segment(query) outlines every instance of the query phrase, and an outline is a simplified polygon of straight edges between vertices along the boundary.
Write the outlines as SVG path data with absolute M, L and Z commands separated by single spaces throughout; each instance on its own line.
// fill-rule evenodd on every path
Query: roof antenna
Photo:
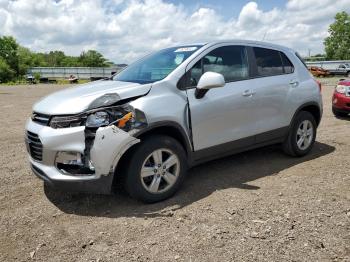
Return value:
M 262 40 L 260 41 L 264 41 L 267 34 L 267 31 L 266 31 L 263 36 Z

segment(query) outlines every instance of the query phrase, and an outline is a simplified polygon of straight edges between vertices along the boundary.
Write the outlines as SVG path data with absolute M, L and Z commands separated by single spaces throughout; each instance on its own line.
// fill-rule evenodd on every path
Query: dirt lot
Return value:
M 310 155 L 301 159 L 286 157 L 277 146 L 260 149 L 204 164 L 191 170 L 181 191 L 172 199 L 158 204 L 146 205 L 137 202 L 120 193 L 114 196 L 68 195 L 43 188 L 43 183 L 30 172 L 23 140 L 25 119 L 30 115 L 32 104 L 41 97 L 62 87 L 52 85 L 40 86 L 0 86 L 0 106 L 1 110 L 0 141 L 0 261 L 205 261 L 350 261 L 350 119 L 337 119 L 332 115 L 330 105 L 334 80 L 326 79 L 328 85 L 323 90 L 325 108 L 316 143 Z

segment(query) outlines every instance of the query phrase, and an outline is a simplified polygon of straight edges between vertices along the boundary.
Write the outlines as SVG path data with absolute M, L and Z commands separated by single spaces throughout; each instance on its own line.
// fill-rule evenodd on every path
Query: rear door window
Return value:
M 258 75 L 261 76 L 269 76 L 280 75 L 284 73 L 282 60 L 279 51 L 269 49 L 265 48 L 255 47 L 253 48 L 256 60 Z
M 280 52 L 280 53 L 282 60 L 284 71 L 285 74 L 289 74 L 294 72 L 294 67 L 293 65 L 286 55 L 282 52 Z

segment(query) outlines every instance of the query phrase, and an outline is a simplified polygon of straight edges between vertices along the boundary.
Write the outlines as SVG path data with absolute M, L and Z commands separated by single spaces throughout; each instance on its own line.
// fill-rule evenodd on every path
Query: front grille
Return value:
M 33 112 L 32 117 L 32 121 L 38 123 L 42 125 L 48 126 L 49 125 L 50 117 L 51 116 L 39 113 Z
M 42 161 L 42 155 L 43 147 L 39 137 L 38 136 L 38 135 L 29 131 L 27 131 L 27 137 L 28 149 L 31 156 L 34 160 Z

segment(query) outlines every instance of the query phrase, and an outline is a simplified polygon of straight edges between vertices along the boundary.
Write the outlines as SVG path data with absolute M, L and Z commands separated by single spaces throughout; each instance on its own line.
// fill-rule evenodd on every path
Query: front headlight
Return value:
M 93 128 L 96 127 L 106 126 L 109 125 L 110 121 L 108 113 L 104 111 L 100 111 L 89 115 L 87 118 L 85 126 Z
M 50 125 L 51 127 L 56 129 L 58 128 L 62 128 L 75 127 L 79 126 L 84 125 L 86 118 L 86 116 L 80 115 L 76 115 L 72 116 L 55 116 L 51 118 Z
M 343 94 L 345 94 L 348 87 L 349 86 L 341 85 L 337 85 L 336 88 L 336 92 Z
M 145 115 L 141 110 L 135 109 L 129 104 L 125 104 L 125 105 L 108 108 L 104 108 L 103 110 L 95 112 L 88 114 L 85 126 L 89 128 L 96 128 L 111 125 L 115 125 L 119 128 L 127 132 L 134 129 L 141 129 L 147 125 L 147 121 Z
M 78 115 L 68 116 L 55 116 L 51 118 L 50 125 L 53 128 L 64 128 L 80 126 L 85 126 L 92 129 L 110 125 L 115 125 L 119 128 L 127 132 L 134 129 L 140 129 L 147 125 L 147 121 L 145 115 L 142 111 L 133 108 L 130 104 L 116 105 L 116 103 L 120 102 L 120 97 L 116 94 L 106 94 L 93 101 L 89 106 L 87 111 Z

